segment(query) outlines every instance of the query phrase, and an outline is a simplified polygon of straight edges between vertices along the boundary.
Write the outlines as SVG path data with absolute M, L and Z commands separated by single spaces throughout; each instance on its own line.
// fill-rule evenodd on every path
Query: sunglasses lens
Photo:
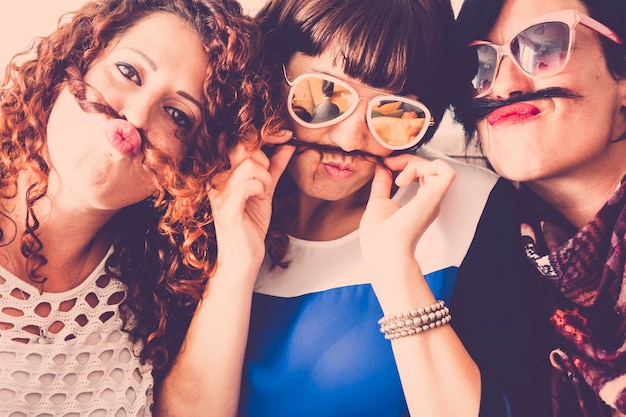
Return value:
M 431 117 L 429 110 L 422 104 L 404 97 L 392 96 L 378 98 L 371 103 L 368 118 L 368 124 L 379 142 L 389 149 L 399 150 L 409 148 L 417 144 L 424 136 L 430 125 Z
M 544 77 L 554 75 L 562 70 L 567 60 L 568 53 L 570 49 L 570 30 L 568 25 L 562 22 L 547 22 L 532 26 L 518 34 L 511 43 L 511 50 L 517 61 L 524 71 L 533 76 Z
M 497 64 L 498 54 L 495 48 L 486 44 L 480 44 L 472 47 L 471 48 L 474 52 L 477 63 L 477 71 L 472 82 L 474 89 L 474 95 L 477 96 L 486 93 L 489 89 L 495 77 L 495 72 Z
M 332 121 L 338 118 L 348 110 L 356 99 L 355 94 L 347 88 L 332 81 L 319 76 L 307 75 L 297 79 L 291 90 L 289 104 L 290 108 L 290 112 L 297 121 L 306 125 L 321 125 L 311 127 L 322 127 L 323 123 Z
M 530 27 L 519 33 L 510 43 L 511 53 L 519 65 L 529 76 L 546 77 L 556 74 L 562 70 L 566 64 L 570 48 L 570 29 L 568 25 L 562 22 L 545 22 Z M 479 96 L 487 93 L 494 80 L 498 63 L 498 52 L 492 45 L 479 43 L 470 47 L 472 57 L 476 60 L 477 70 L 472 82 L 474 89 L 474 96 Z

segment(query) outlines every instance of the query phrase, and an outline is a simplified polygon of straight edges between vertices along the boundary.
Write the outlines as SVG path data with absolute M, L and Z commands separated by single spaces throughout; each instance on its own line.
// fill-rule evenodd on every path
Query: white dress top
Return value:
M 9 417 L 44 416 L 74 417 L 85 416 L 147 416 L 151 414 L 153 383 L 150 365 L 141 362 L 138 356 L 140 346 L 131 342 L 127 333 L 122 330 L 123 323 L 119 308 L 126 295 L 126 286 L 120 281 L 108 278 L 103 272 L 107 256 L 86 280 L 77 287 L 62 293 L 40 293 L 37 289 L 0 266 L 0 415 Z

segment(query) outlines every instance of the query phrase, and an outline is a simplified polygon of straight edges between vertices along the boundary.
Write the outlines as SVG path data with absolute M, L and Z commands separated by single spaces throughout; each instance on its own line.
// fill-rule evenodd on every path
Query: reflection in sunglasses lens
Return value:
M 560 71 L 566 59 L 569 48 L 569 28 L 566 24 L 559 22 L 550 22 L 533 26 L 520 33 L 515 39 L 517 46 L 515 51 L 511 45 L 513 53 L 521 67 L 528 73 L 532 75 L 542 75 L 546 76 Z
M 509 47 L 512 55 L 519 65 L 528 75 L 545 77 L 553 75 L 561 71 L 567 59 L 570 48 L 570 29 L 568 25 L 562 22 L 547 22 L 534 25 L 522 31 L 510 41 Z M 499 62 L 498 52 L 494 46 L 487 44 L 479 44 L 472 47 L 476 56 L 477 73 L 472 81 L 475 91 L 475 95 L 483 94 L 489 90 L 494 80 Z
M 372 108 L 369 118 L 370 125 L 375 132 L 383 142 L 395 147 L 406 146 L 411 146 L 422 133 L 425 126 L 426 115 L 423 109 L 408 102 L 397 100 L 384 100 L 372 104 Z

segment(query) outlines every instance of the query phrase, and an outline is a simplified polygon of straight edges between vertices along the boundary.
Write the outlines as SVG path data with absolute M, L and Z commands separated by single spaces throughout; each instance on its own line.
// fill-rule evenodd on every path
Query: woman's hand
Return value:
M 258 148 L 250 150 L 241 145 L 235 149 L 230 157 L 232 169 L 216 177 L 209 195 L 214 220 L 218 247 L 217 271 L 209 280 L 189 326 L 181 349 L 172 367 L 161 385 L 161 389 L 156 398 L 155 415 L 199 415 L 222 416 L 237 415 L 243 359 L 247 342 L 253 287 L 265 252 L 264 241 L 271 215 L 272 198 L 277 182 L 295 149 L 291 146 L 282 146 L 270 159 Z M 265 143 L 285 143 L 291 136 L 290 132 L 279 136 L 264 136 Z M 219 343 L 214 343 L 215 335 L 219 335 Z
M 262 261 L 265 253 L 264 241 L 270 222 L 272 206 L 272 199 L 276 185 L 295 149 L 290 146 L 281 146 L 270 159 L 258 148 L 252 151 L 239 144 L 230 157 L 232 169 L 219 176 L 209 194 L 215 225 L 218 245 L 218 268 L 225 268 L 239 276 L 238 272 L 243 272 L 245 276 L 255 276 Z M 280 144 L 290 139 L 291 134 L 287 132 L 281 135 L 264 137 L 264 143 Z M 245 272 L 255 272 L 247 275 Z
M 377 165 L 372 184 L 370 197 L 360 226 L 361 249 L 366 262 L 377 270 L 383 270 L 393 262 L 401 262 L 408 259 L 415 261 L 414 252 L 419 239 L 438 214 L 440 203 L 456 175 L 452 167 L 441 159 L 431 161 L 409 154 L 403 154 L 385 159 L 385 163 L 390 170 L 396 172 L 400 171 L 394 183 L 400 187 L 408 185 L 413 181 L 419 182 L 419 189 L 415 196 L 405 205 L 401 206 L 390 198 L 392 179 L 391 172 Z

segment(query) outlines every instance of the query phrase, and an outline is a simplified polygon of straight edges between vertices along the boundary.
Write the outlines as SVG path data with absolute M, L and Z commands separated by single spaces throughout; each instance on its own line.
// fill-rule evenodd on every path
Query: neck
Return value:
M 604 174 L 591 177 L 567 177 L 526 183 L 529 188 L 557 210 L 575 226 L 580 229 L 592 219 L 615 192 L 620 185 L 622 179 L 626 172 L 607 169 Z
M 298 200 L 298 215 L 294 227 L 289 230 L 289 234 L 305 240 L 326 241 L 338 239 L 358 229 L 365 207 L 369 193 L 369 184 L 350 196 L 336 201 L 327 201 L 301 194 Z
M 105 230 L 105 226 L 113 214 L 87 210 L 65 206 L 47 196 L 38 201 L 33 209 L 33 213 L 39 223 L 35 234 L 42 244 L 42 250 L 37 253 L 45 257 L 47 263 L 37 270 L 38 277 L 46 278 L 40 290 L 48 292 L 63 292 L 81 283 L 93 270 L 101 260 L 110 245 L 110 240 Z M 21 238 L 24 234 L 26 213 L 25 193 L 21 192 L 13 199 L 1 206 L 8 209 L 4 212 L 5 217 L 0 223 L 5 239 L 8 259 L 4 264 L 17 276 L 35 285 L 37 280 L 30 279 L 27 270 L 26 260 L 21 253 Z
M 626 141 L 620 141 L 596 152 L 596 157 L 588 157 L 585 162 L 566 170 L 562 169 L 556 174 L 526 183 L 533 191 L 556 209 L 579 229 L 593 219 L 598 212 L 616 191 L 626 174 Z

